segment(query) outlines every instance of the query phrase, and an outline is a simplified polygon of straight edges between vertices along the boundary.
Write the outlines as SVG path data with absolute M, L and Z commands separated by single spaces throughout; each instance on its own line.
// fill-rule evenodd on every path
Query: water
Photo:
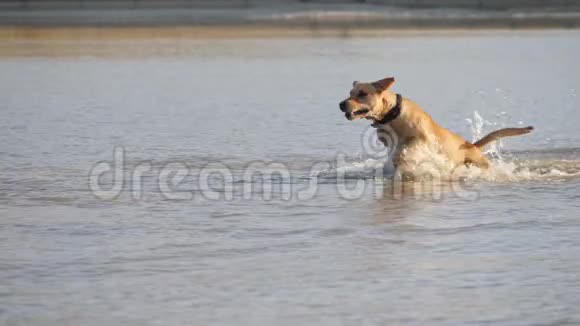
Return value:
M 443 325 L 496 323 L 509 325 L 580 324 L 580 222 L 578 218 L 580 177 L 579 80 L 580 32 L 574 31 L 491 32 L 381 37 L 377 38 L 343 38 L 243 40 L 69 41 L 10 41 L 0 45 L 0 233 L 0 321 L 7 325 L 194 324 L 198 325 L 343 324 L 420 324 Z M 381 174 L 384 159 L 367 150 L 373 139 L 363 138 L 368 122 L 348 122 L 337 109 L 353 80 L 371 80 L 393 75 L 398 79 L 393 89 L 421 104 L 441 124 L 469 139 L 503 126 L 535 125 L 533 134 L 507 139 L 489 153 L 496 158 L 493 172 L 454 182 L 401 183 Z M 112 173 L 104 173 L 91 188 L 90 172 L 113 161 L 116 147 L 125 176 L 114 179 L 124 187 L 116 194 Z M 258 162 L 277 163 L 278 174 L 259 176 L 246 171 Z M 138 178 L 132 176 L 140 168 L 151 168 Z

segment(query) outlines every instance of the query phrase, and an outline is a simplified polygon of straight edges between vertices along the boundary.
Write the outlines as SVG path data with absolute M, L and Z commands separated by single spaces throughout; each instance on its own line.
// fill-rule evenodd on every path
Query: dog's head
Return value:
M 380 116 L 385 106 L 383 93 L 394 83 L 395 79 L 393 77 L 389 77 L 375 82 L 367 83 L 355 81 L 350 92 L 350 96 L 339 104 L 340 110 L 345 113 L 345 117 L 349 120 L 362 119 L 362 118 L 371 119 L 375 119 Z

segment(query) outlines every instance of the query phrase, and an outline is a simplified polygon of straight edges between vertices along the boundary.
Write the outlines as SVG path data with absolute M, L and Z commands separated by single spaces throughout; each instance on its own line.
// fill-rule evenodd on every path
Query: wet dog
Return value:
M 413 170 L 408 167 L 417 164 L 417 151 L 421 151 L 427 148 L 434 150 L 456 166 L 464 165 L 475 166 L 485 169 L 489 167 L 489 161 L 482 152 L 484 146 L 502 137 L 519 135 L 528 133 L 534 129 L 530 126 L 523 128 L 507 128 L 492 132 L 475 143 L 471 143 L 449 130 L 442 127 L 434 121 L 432 117 L 423 110 L 414 102 L 388 90 L 394 82 L 394 78 L 390 77 L 374 82 L 367 83 L 354 81 L 350 96 L 339 104 L 340 109 L 348 120 L 367 119 L 373 121 L 373 126 L 379 130 L 379 139 L 387 146 L 392 145 L 387 143 L 384 137 L 380 137 L 380 132 L 388 129 L 397 138 L 396 147 L 391 150 L 393 163 L 396 169 Z

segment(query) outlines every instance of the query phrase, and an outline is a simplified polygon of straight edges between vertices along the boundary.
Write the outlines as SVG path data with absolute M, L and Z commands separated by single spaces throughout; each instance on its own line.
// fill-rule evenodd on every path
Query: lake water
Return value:
M 93 41 L 8 41 L 0 45 L 0 325 L 138 325 L 149 324 L 172 325 L 372 325 L 455 325 L 460 324 L 559 325 L 580 323 L 580 102 L 576 94 L 580 88 L 580 31 L 491 31 L 367 38 Z M 437 122 L 469 139 L 504 126 L 535 125 L 533 134 L 506 139 L 489 154 L 496 158 L 492 173 L 451 182 L 402 183 L 389 175 L 366 121 L 347 122 L 337 104 L 347 96 L 353 80 L 373 80 L 395 75 L 394 90 L 418 102 Z

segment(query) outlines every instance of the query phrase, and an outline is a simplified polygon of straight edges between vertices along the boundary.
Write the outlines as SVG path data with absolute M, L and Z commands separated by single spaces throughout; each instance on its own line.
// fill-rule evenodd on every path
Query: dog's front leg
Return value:
M 392 159 L 393 165 L 397 170 L 402 169 L 406 170 L 411 169 L 417 164 L 414 153 L 417 152 L 418 138 L 414 137 L 407 137 L 400 140 L 401 141 L 393 152 Z
M 391 160 L 394 168 L 396 169 L 403 163 L 402 160 L 402 148 L 396 148 L 391 156 Z

